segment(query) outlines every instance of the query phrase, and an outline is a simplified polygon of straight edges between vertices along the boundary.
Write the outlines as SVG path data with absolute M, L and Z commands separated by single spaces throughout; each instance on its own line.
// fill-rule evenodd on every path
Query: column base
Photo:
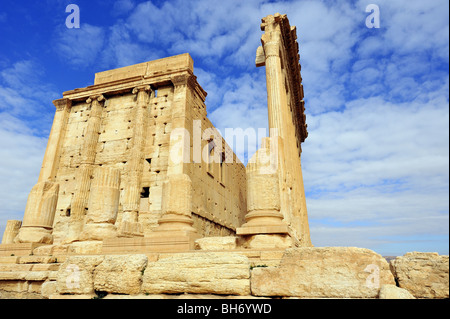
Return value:
M 107 223 L 91 223 L 85 225 L 82 233 L 80 236 L 80 241 L 97 240 L 103 240 L 109 238 L 113 238 L 117 237 L 117 229 L 115 225 Z
M 14 240 L 15 243 L 33 243 L 52 244 L 53 242 L 52 230 L 43 227 L 23 226 L 20 229 L 18 234 Z
M 122 221 L 119 227 L 118 234 L 119 237 L 144 237 L 142 224 L 138 222 Z
M 260 250 L 271 249 L 285 249 L 290 248 L 296 246 L 293 240 L 290 235 L 284 234 L 258 234 L 256 235 L 243 236 L 241 240 L 242 247 L 248 249 Z

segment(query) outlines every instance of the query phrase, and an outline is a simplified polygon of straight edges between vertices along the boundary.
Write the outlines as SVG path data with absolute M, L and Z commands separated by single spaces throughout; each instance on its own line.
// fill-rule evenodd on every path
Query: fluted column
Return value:
M 88 203 L 88 210 L 82 235 L 81 236 L 81 240 L 102 240 L 106 238 L 112 238 L 117 236 L 117 232 L 115 224 L 117 217 L 120 193 L 120 169 L 109 167 L 95 167 Z
M 59 162 L 59 156 L 61 148 L 61 142 L 64 138 L 68 117 L 72 103 L 69 99 L 64 98 L 62 99 L 54 100 L 53 103 L 55 105 L 56 109 L 52 126 L 48 140 L 47 145 L 46 151 L 44 156 L 40 173 L 38 183 L 44 181 L 49 180 L 53 180 L 55 177 Z
M 21 229 L 20 230 L 14 241 L 17 243 L 44 243 L 51 244 L 53 241 L 52 232 L 55 213 L 59 190 L 59 184 L 49 181 L 44 181 L 36 184 L 32 189 L 28 197 Z
M 267 16 L 265 22 L 265 33 L 262 35 L 261 40 L 264 50 L 266 73 L 267 96 L 268 102 L 269 128 L 276 128 L 281 137 L 284 139 L 283 133 L 286 126 L 287 98 L 285 93 L 283 76 L 282 72 L 280 52 L 281 34 L 280 27 L 278 23 L 280 16 Z
M 22 224 L 22 221 L 18 220 L 8 220 L 6 226 L 2 239 L 2 244 L 10 244 L 14 243 L 14 239 L 17 235 L 19 231 Z
M 148 123 L 148 105 L 150 96 L 152 91 L 149 85 L 144 85 L 133 89 L 132 93 L 136 95 L 136 103 L 133 110 L 134 116 L 134 122 L 132 139 L 132 143 L 129 160 L 127 166 L 127 182 L 124 189 L 123 204 L 122 202 L 123 212 L 121 226 L 121 234 L 126 236 L 143 235 L 142 227 L 138 222 L 138 213 L 140 205 L 141 182 L 144 159 L 144 149 L 146 140 Z
M 87 126 L 83 145 L 81 149 L 81 160 L 80 165 L 76 173 L 76 190 L 71 205 L 71 219 L 69 225 L 69 231 L 65 241 L 68 242 L 73 241 L 78 239 L 83 227 L 84 219 L 88 205 L 89 193 L 94 166 L 97 146 L 100 130 L 104 99 L 103 95 L 89 97 L 85 102 L 92 105 L 89 118 L 87 122 Z
M 247 242 L 243 245 L 249 248 L 285 248 L 291 246 L 292 242 L 288 236 L 289 232 L 288 226 L 283 220 L 283 215 L 280 211 L 281 207 L 279 179 L 277 167 L 273 165 L 273 157 L 277 160 L 278 155 L 276 149 L 279 137 L 274 137 L 270 138 L 264 138 L 261 148 L 255 153 L 249 161 L 246 168 L 247 192 L 247 213 L 245 217 L 246 223 L 236 230 L 237 235 L 243 235 Z

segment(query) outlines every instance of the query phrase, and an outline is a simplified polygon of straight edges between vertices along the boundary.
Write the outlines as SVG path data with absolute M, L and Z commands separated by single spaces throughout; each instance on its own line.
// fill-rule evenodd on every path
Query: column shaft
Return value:
M 58 100 L 53 101 L 54 105 L 56 106 L 56 110 L 52 126 L 48 140 L 47 146 L 42 165 L 38 181 L 38 183 L 44 181 L 49 180 L 53 180 L 55 177 L 59 162 L 59 157 L 61 146 L 61 141 L 63 141 L 65 133 L 68 116 L 70 109 L 71 105 L 71 101 L 67 99 L 63 98 Z

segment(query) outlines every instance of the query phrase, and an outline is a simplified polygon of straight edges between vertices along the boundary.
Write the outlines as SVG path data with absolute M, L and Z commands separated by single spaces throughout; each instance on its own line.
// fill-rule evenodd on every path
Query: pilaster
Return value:
M 143 236 L 142 226 L 138 222 L 138 214 L 140 202 L 141 184 L 144 156 L 145 139 L 147 135 L 148 119 L 148 104 L 152 91 L 150 85 L 145 85 L 134 88 L 132 93 L 136 95 L 136 103 L 133 109 L 134 121 L 132 143 L 127 168 L 127 183 L 125 184 L 123 200 L 123 212 L 120 230 L 120 236 L 126 237 L 131 236 Z
M 93 174 L 96 152 L 96 148 L 98 141 L 101 123 L 102 112 L 105 99 L 103 95 L 90 96 L 85 102 L 90 105 L 90 115 L 87 124 L 83 145 L 81 149 L 81 162 L 76 173 L 76 190 L 71 205 L 71 213 L 68 233 L 65 242 L 71 242 L 79 239 L 84 223 L 84 219 L 88 208 L 89 191 Z

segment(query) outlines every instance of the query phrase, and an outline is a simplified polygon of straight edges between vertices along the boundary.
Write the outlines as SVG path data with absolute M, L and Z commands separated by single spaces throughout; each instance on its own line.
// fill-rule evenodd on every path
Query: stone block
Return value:
M 94 285 L 93 274 L 95 267 L 103 261 L 104 256 L 93 255 L 95 256 L 70 256 L 66 260 L 57 273 L 57 291 L 61 294 L 94 294 Z
M 41 264 L 54 263 L 56 262 L 56 258 L 51 256 L 37 256 L 31 255 L 33 256 L 23 256 L 19 258 L 18 263 L 21 264 L 36 264 L 40 263 Z
M 47 281 L 43 283 L 41 287 L 41 293 L 44 298 L 48 298 L 52 295 L 57 293 L 57 282 L 55 281 Z
M 249 278 L 250 274 L 248 258 L 242 255 L 234 253 L 206 252 L 198 253 L 180 253 L 166 256 L 162 259 L 155 262 L 149 262 L 143 276 L 142 293 L 155 294 L 170 294 L 183 293 L 206 294 L 237 295 L 250 295 L 250 282 Z
M 102 250 L 102 241 L 83 241 L 81 242 L 75 242 L 69 245 L 68 249 L 68 253 L 70 254 L 77 255 L 90 255 L 101 254 Z
M 0 281 L 0 290 L 10 292 L 27 292 L 28 290 L 28 284 L 26 281 L 18 280 L 10 280 L 8 281 Z
M 98 291 L 105 291 L 109 293 L 132 294 L 138 294 L 140 291 L 142 276 L 147 265 L 147 256 L 140 254 L 138 255 L 125 255 L 105 256 L 102 262 L 98 265 L 94 271 L 94 289 Z
M 237 242 L 237 238 L 233 236 L 226 236 L 224 237 L 208 237 L 197 239 L 195 242 L 195 248 L 201 250 L 232 250 L 236 248 Z
M 317 248 L 306 247 L 287 249 L 278 267 L 256 267 L 251 270 L 251 284 L 252 294 L 256 296 L 276 296 L 310 298 L 377 298 L 382 284 L 395 284 L 387 262 L 382 256 L 368 249 L 349 247 L 321 247 Z
M 379 294 L 379 299 L 417 299 L 407 290 L 390 284 L 386 284 L 386 285 L 381 286 Z
M 289 248 L 293 246 L 293 241 L 289 235 L 277 234 L 256 234 L 258 235 L 244 236 L 242 242 L 242 246 L 245 248 L 258 250 L 263 249 L 284 249 Z
M 436 253 L 410 252 L 402 256 L 396 258 L 390 261 L 390 267 L 398 283 L 399 287 L 407 289 L 411 294 L 417 298 L 449 298 L 449 256 Z

